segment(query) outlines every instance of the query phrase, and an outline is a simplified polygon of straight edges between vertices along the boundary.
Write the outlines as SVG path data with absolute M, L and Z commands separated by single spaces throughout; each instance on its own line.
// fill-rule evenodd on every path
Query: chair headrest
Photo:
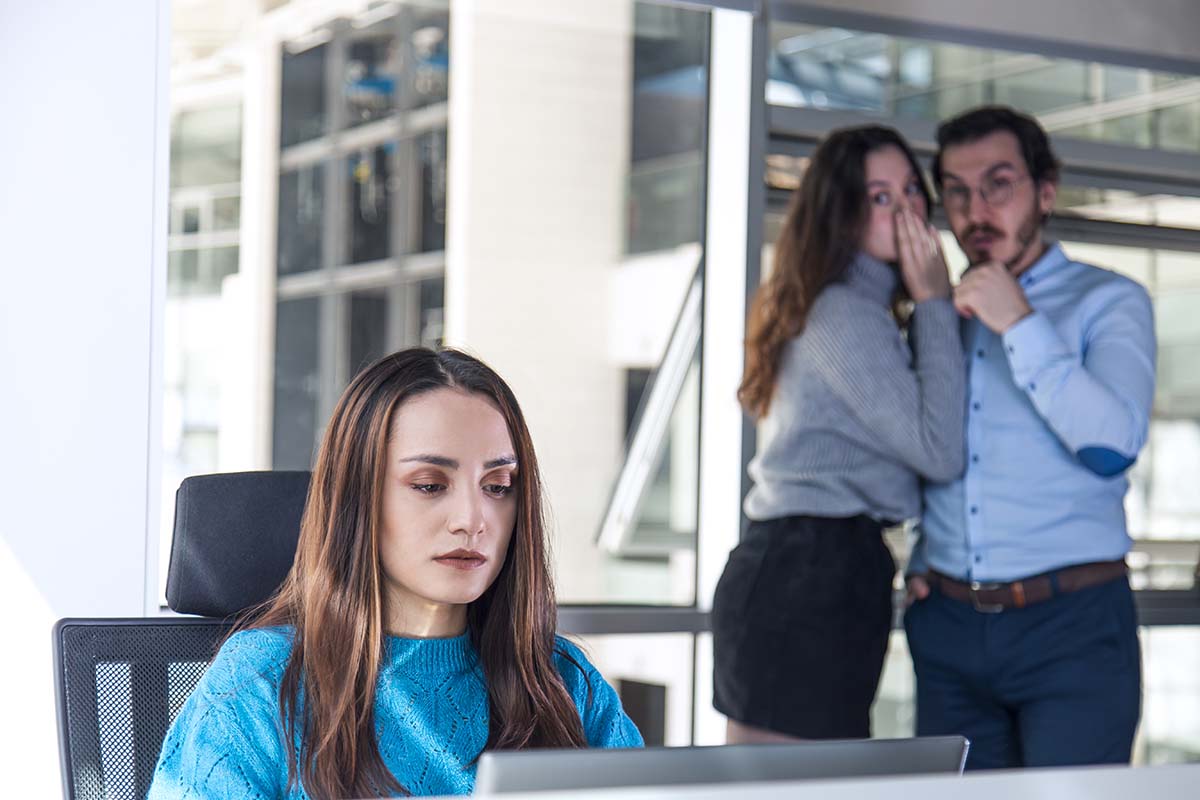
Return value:
M 177 491 L 173 538 L 166 591 L 169 608 L 177 612 L 215 617 L 229 617 L 266 600 L 284 580 L 293 562 L 310 479 L 308 471 L 282 471 L 215 474 L 187 477 Z

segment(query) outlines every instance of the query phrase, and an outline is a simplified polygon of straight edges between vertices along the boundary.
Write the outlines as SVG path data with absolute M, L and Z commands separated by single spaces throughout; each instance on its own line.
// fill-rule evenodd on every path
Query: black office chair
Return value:
M 174 612 L 199 615 L 203 618 L 160 617 L 113 619 L 60 619 L 53 634 L 60 756 L 66 800 L 141 800 L 147 792 L 165 732 L 203 674 L 239 614 L 268 598 L 283 580 L 292 563 L 310 476 L 308 472 L 252 472 L 198 476 L 185 479 L 177 492 L 174 534 L 167 583 L 167 603 Z

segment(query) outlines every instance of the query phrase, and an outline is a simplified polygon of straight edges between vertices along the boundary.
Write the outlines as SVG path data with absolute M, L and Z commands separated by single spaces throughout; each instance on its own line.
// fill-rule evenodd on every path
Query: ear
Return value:
M 1038 204 L 1040 213 L 1044 216 L 1050 214 L 1053 210 L 1055 205 L 1057 194 L 1057 184 L 1049 179 L 1038 183 Z

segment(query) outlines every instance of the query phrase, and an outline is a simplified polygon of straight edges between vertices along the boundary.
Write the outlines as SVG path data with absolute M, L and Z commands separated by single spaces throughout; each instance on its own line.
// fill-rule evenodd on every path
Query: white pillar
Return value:
M 599 2 L 588 0 L 457 0 L 451 4 L 451 53 L 445 343 L 470 349 L 492 364 L 510 382 L 529 420 L 554 512 L 560 596 L 597 596 L 601 591 L 593 541 L 623 448 L 624 373 L 608 354 L 608 316 L 604 302 L 623 250 L 625 186 L 629 157 L 633 9 L 629 1 Z

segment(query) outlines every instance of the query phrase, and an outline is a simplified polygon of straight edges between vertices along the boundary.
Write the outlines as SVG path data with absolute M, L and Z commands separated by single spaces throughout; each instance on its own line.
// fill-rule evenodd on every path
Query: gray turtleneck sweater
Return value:
M 906 343 L 889 309 L 899 276 L 894 268 L 861 252 L 849 266 L 844 279 L 827 287 L 814 302 L 802 333 L 784 347 L 771 406 L 760 424 L 758 452 L 748 467 L 754 486 L 745 500 L 745 514 L 754 521 L 793 515 L 845 517 L 863 514 L 882 520 L 899 521 L 920 515 L 920 478 L 943 483 L 958 477 L 964 468 L 965 371 L 957 314 L 948 298 L 916 303 Z

